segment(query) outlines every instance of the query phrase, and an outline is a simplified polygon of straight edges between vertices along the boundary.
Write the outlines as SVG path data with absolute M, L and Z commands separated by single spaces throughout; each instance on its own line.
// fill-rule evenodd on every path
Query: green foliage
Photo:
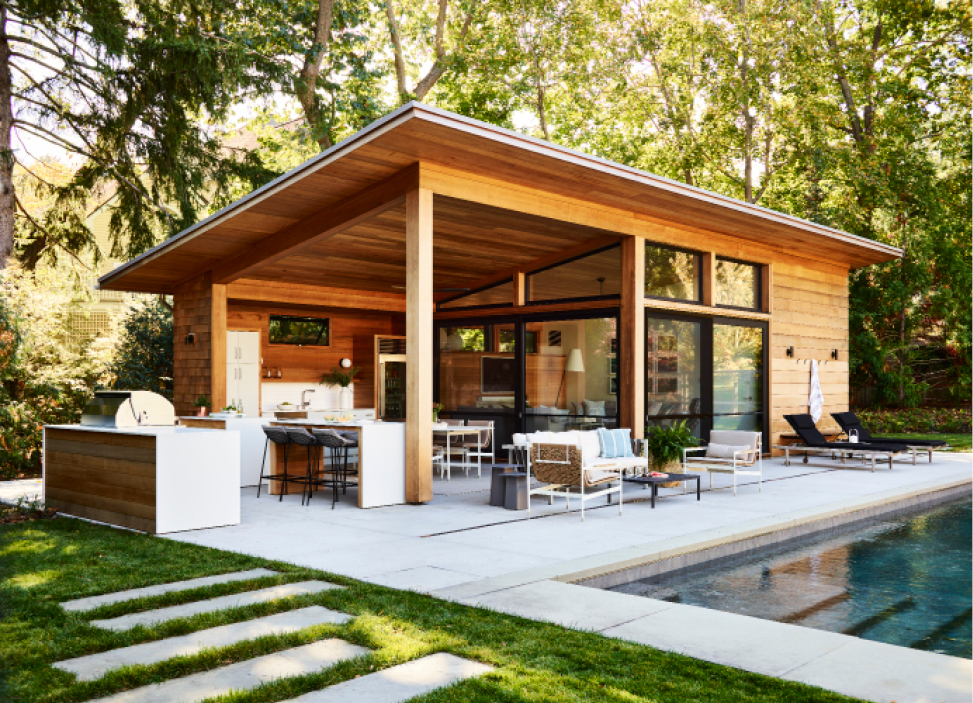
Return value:
M 194 402 L 194 407 L 201 408 L 210 407 L 210 400 L 207 394 L 201 394 Z
M 338 386 L 344 388 L 350 386 L 354 378 L 361 370 L 361 366 L 353 366 L 346 370 L 339 367 L 332 367 L 330 371 L 323 375 L 319 385 Z
M 112 368 L 115 376 L 113 387 L 118 389 L 154 391 L 171 400 L 173 396 L 173 329 L 172 312 L 160 299 L 137 303 L 123 321 L 119 348 Z
M 693 435 L 685 420 L 678 420 L 673 422 L 671 426 L 654 426 L 646 429 L 646 449 L 651 456 L 653 468 L 661 469 L 674 462 L 681 462 L 683 458 L 683 449 L 690 447 L 697 446 L 699 442 Z
M 859 410 L 857 413 L 862 423 L 872 434 L 881 435 L 900 433 L 924 433 L 969 434 L 973 428 L 973 414 L 969 408 L 925 408 Z

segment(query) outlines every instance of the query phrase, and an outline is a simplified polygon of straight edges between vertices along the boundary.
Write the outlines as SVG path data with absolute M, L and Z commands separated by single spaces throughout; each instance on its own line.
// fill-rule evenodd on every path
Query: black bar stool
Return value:
M 332 485 L 333 495 L 332 510 L 338 499 L 338 487 L 346 488 L 348 482 L 345 477 L 347 470 L 347 451 L 351 443 L 335 431 L 330 429 L 313 430 L 314 435 L 320 446 L 329 448 L 331 459 L 330 480 L 326 478 L 317 479 L 316 483 L 323 486 Z
M 299 478 L 293 482 L 302 483 L 302 505 L 305 505 L 305 499 L 309 505 L 311 495 L 316 481 L 312 473 L 312 460 L 316 454 L 316 448 L 321 446 L 316 437 L 309 432 L 304 428 L 287 428 L 286 432 L 291 445 L 303 446 L 307 448 L 307 461 L 306 474 L 303 479 Z
M 354 485 L 354 483 L 347 480 L 350 475 L 357 479 L 359 474 L 361 455 L 359 454 L 354 468 L 349 468 L 349 455 L 350 449 L 355 449 L 359 448 L 359 434 L 357 431 L 347 430 L 346 431 L 336 430 L 337 434 L 346 440 L 347 444 L 344 450 L 344 475 L 343 479 L 345 483 L 343 487 L 342 493 L 346 494 L 348 485 Z
M 298 475 L 288 474 L 288 458 L 291 441 L 285 428 L 264 426 L 262 428 L 266 436 L 265 450 L 262 463 L 257 496 L 259 498 L 263 480 L 282 482 L 282 486 L 279 500 L 282 501 L 283 496 L 287 491 L 288 484 L 300 482 Z M 264 474 L 269 446 L 271 442 L 285 447 L 283 469 L 283 473 L 269 474 Z

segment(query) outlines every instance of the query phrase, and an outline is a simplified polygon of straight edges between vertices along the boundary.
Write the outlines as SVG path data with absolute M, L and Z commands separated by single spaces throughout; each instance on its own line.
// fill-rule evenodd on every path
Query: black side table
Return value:
M 505 484 L 504 475 L 518 470 L 523 468 L 520 464 L 512 463 L 495 463 L 490 466 L 492 471 L 491 478 L 491 488 L 490 505 L 497 507 L 504 507 L 505 503 Z
M 651 507 L 654 509 L 659 486 L 661 484 L 676 481 L 682 482 L 689 481 L 696 481 L 696 489 L 697 501 L 700 501 L 700 480 L 701 474 L 696 473 L 690 474 L 678 474 L 672 473 L 665 477 L 639 476 L 628 477 L 623 479 L 627 483 L 639 484 L 647 487 L 651 485 Z

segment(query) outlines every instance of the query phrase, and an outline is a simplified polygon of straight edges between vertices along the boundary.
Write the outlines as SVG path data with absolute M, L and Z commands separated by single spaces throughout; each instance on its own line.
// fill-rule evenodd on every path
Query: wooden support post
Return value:
M 644 413 L 645 391 L 644 382 L 645 348 L 645 239 L 640 237 L 623 238 L 621 251 L 622 279 L 619 340 L 619 376 L 620 426 L 631 428 L 633 438 L 642 438 L 644 434 Z
M 433 345 L 433 195 L 431 190 L 419 189 L 407 193 L 406 200 L 406 455 L 406 502 L 419 503 L 432 501 L 432 457 Z
M 706 252 L 701 255 L 701 269 L 700 273 L 702 290 L 701 291 L 701 303 L 706 306 L 715 306 L 716 302 L 716 255 L 712 252 Z
M 226 285 L 214 283 L 211 287 L 210 334 L 210 363 L 211 399 L 212 409 L 218 410 L 224 407 L 227 401 L 227 294 Z
M 766 264 L 760 268 L 761 278 L 761 284 L 760 288 L 761 294 L 760 308 L 762 312 L 770 314 L 773 312 L 773 264 Z
M 518 271 L 513 274 L 513 287 L 514 295 L 513 306 L 524 306 L 526 303 L 526 274 L 522 271 Z

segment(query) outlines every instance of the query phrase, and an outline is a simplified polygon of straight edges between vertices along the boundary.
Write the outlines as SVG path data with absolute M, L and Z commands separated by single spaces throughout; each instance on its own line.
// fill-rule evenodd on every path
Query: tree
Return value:
M 253 51 L 233 30 L 238 24 L 228 20 L 248 12 L 248 3 L 234 3 L 145 0 L 16 0 L 0 5 L 0 175 L 0 268 L 14 250 L 15 230 L 21 241 L 20 257 L 28 267 L 58 248 L 76 253 L 94 245 L 76 206 L 100 190 L 116 194 L 112 227 L 116 255 L 133 255 L 195 222 L 206 203 L 205 195 L 232 178 L 245 178 L 257 186 L 271 176 L 251 158 L 227 158 L 218 141 L 202 127 L 206 121 L 223 121 L 236 101 L 248 90 L 268 90 L 280 73 L 278 63 Z M 31 167 L 31 159 L 13 140 L 19 134 L 32 136 L 81 160 L 81 165 L 68 183 L 50 182 Z M 56 204 L 41 218 L 32 217 L 21 202 L 13 177 L 15 164 L 24 169 L 35 188 L 46 189 Z

